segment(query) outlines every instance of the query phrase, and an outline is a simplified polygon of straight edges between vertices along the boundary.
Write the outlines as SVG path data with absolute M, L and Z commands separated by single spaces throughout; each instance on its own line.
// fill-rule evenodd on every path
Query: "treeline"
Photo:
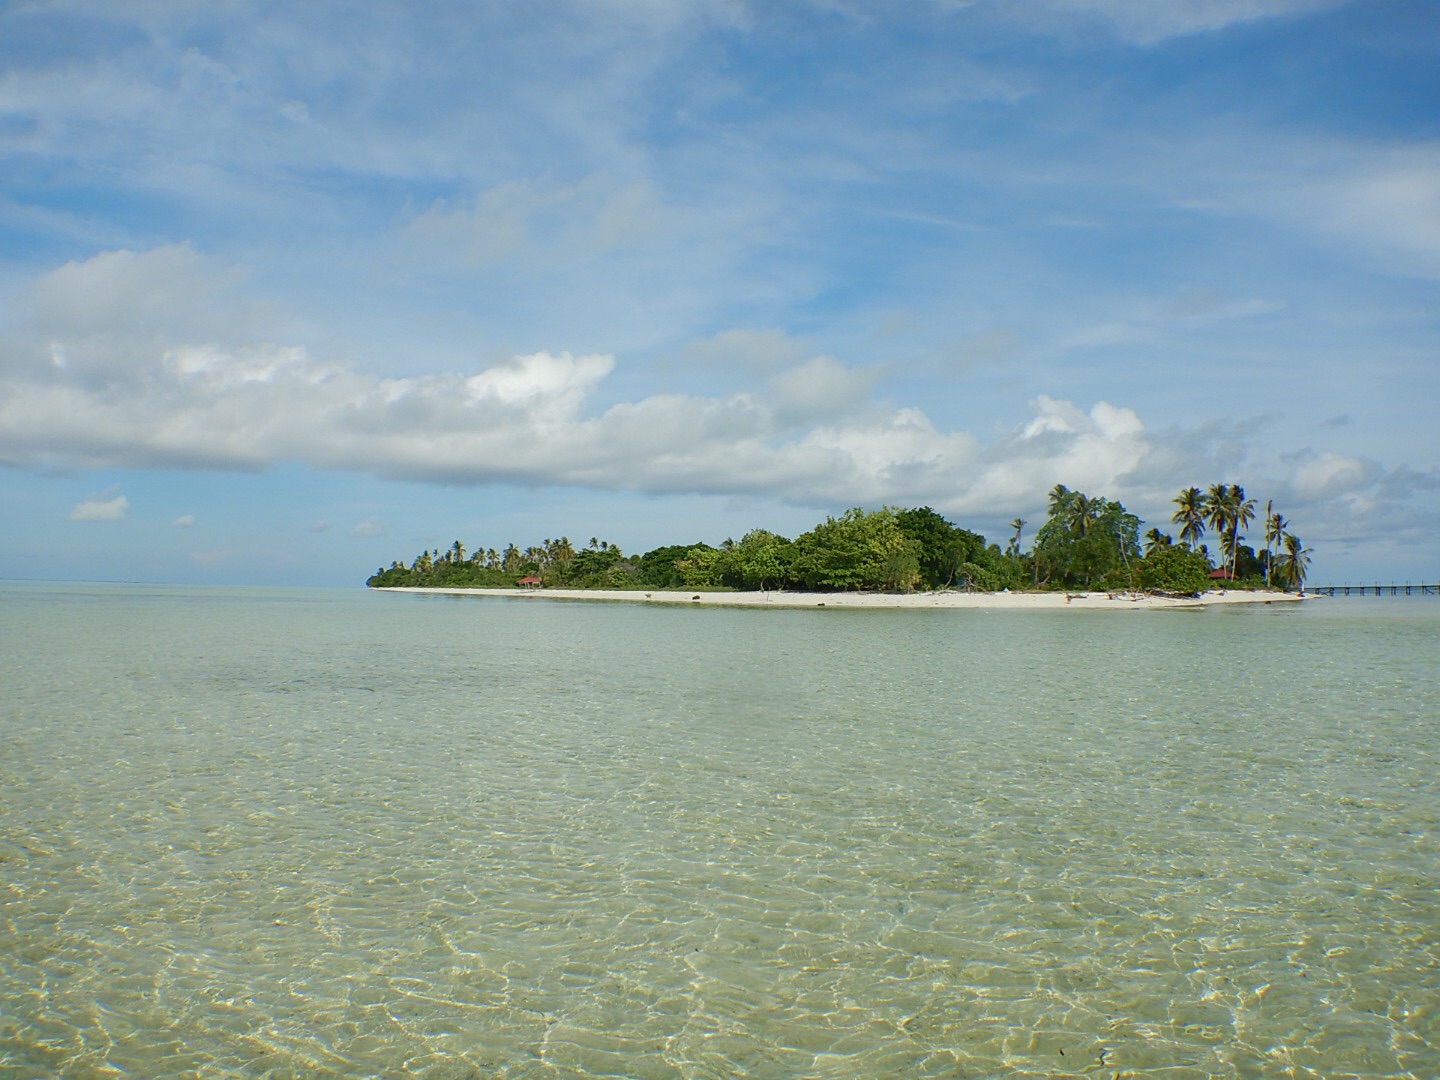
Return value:
M 407 565 L 397 561 L 367 579 L 371 587 L 507 587 L 521 583 L 550 587 L 625 589 L 714 589 L 908 592 L 952 588 L 971 590 L 1094 588 L 1195 594 L 1211 586 L 1218 569 L 1225 583 L 1241 587 L 1301 586 L 1310 557 L 1267 503 L 1266 544 L 1261 554 L 1243 544 L 1243 530 L 1254 520 L 1254 505 L 1237 485 L 1213 485 L 1208 496 L 1191 487 L 1176 499 L 1180 541 L 1151 528 L 1142 552 L 1139 519 L 1118 502 L 1057 486 L 1050 492 L 1048 513 L 1028 551 L 1023 550 L 1025 520 L 1017 518 L 1005 549 L 951 522 L 931 508 L 863 510 L 855 507 L 792 539 L 758 528 L 716 547 L 703 542 L 662 546 L 640 555 L 625 555 L 619 547 L 595 537 L 578 550 L 566 536 L 527 547 L 481 548 L 469 553 L 458 539 L 449 549 L 422 552 Z M 1203 541 L 1207 528 L 1216 534 L 1223 558 L 1217 567 Z

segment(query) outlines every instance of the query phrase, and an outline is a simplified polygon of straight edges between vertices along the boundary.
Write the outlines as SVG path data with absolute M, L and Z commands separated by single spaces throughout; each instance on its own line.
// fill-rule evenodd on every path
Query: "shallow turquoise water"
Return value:
M 1440 612 L 1433 599 L 1345 600 L 1228 611 L 1052 612 L 706 610 L 328 591 L 0 585 L 0 1076 L 867 1077 L 1437 1077 L 1440 1069 Z

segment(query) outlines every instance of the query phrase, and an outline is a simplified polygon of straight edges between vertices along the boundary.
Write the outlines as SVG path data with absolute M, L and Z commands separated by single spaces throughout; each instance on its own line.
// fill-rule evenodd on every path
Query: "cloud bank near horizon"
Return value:
M 0 340 L 0 462 L 20 468 L 255 471 L 286 463 L 441 485 L 524 484 L 663 494 L 753 495 L 825 510 L 856 504 L 932 505 L 946 513 L 997 518 L 1032 504 L 1055 483 L 1162 507 L 1177 486 L 1257 473 L 1239 425 L 1150 430 L 1134 409 L 1102 400 L 1086 406 L 1041 394 L 1030 402 L 1030 415 L 989 438 L 937 426 L 922 408 L 873 396 L 874 376 L 824 355 L 807 356 L 801 343 L 775 331 L 733 331 L 691 347 L 690 357 L 716 352 L 754 377 L 753 387 L 721 395 L 659 393 L 599 406 L 600 391 L 617 369 L 614 355 L 539 352 L 517 355 L 472 372 L 381 377 L 342 362 L 316 360 L 304 346 L 267 343 L 254 324 L 265 308 L 245 298 L 241 275 L 181 244 L 144 252 L 114 251 L 61 267 L 27 290 L 21 332 Z M 1269 495 L 1293 510 L 1322 511 L 1336 521 L 1387 515 L 1399 521 L 1412 494 L 1440 488 L 1436 474 L 1385 467 L 1360 457 L 1306 447 L 1259 474 Z M 73 520 L 119 520 L 128 509 L 125 497 L 95 497 L 74 508 Z

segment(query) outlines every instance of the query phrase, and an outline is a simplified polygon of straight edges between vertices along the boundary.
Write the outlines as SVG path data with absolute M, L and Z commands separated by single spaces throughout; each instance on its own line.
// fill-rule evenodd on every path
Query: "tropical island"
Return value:
M 1082 602 L 1095 593 L 1134 601 L 1146 597 L 1198 601 L 1221 592 L 1232 599 L 1300 596 L 1311 556 L 1270 501 L 1262 509 L 1263 548 L 1246 545 L 1243 531 L 1256 522 L 1257 505 L 1238 484 L 1213 484 L 1208 489 L 1184 488 L 1174 500 L 1177 537 L 1152 528 L 1141 535 L 1141 521 L 1117 501 L 1057 486 L 1049 492 L 1047 517 L 1024 550 L 1026 520 L 1015 518 L 1005 548 L 951 522 L 931 508 L 853 508 L 792 539 L 759 528 L 715 546 L 702 542 L 666 545 L 636 556 L 594 536 L 579 550 L 564 536 L 522 549 L 513 544 L 468 550 L 458 539 L 449 549 L 422 552 L 407 565 L 397 560 L 366 580 L 370 588 L 443 590 L 539 590 L 589 594 L 598 598 L 698 599 L 706 593 L 753 593 L 769 601 L 777 594 L 828 594 L 843 607 L 844 597 L 1022 593 Z M 1216 555 L 1205 542 L 1208 534 L 1216 539 Z

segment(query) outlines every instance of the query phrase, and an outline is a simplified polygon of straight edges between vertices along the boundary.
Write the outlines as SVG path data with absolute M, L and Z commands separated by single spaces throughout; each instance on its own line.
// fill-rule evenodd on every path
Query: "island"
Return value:
M 785 607 L 1165 607 L 1300 600 L 1311 556 L 1270 501 L 1262 508 L 1263 548 L 1246 545 L 1244 532 L 1256 519 L 1257 505 L 1238 484 L 1213 484 L 1205 491 L 1185 487 L 1174 500 L 1178 538 L 1143 524 L 1119 502 L 1056 485 L 1048 495 L 1048 514 L 1025 547 L 1025 519 L 1015 518 L 1005 547 L 953 523 L 929 507 L 868 510 L 856 506 L 792 539 L 758 528 L 714 546 L 704 542 L 669 544 L 635 556 L 596 536 L 579 549 L 566 537 L 529 546 L 481 547 L 469 552 L 460 541 L 378 570 L 366 582 L 373 589 L 583 599 Z M 1217 541 L 1213 556 L 1206 535 Z

